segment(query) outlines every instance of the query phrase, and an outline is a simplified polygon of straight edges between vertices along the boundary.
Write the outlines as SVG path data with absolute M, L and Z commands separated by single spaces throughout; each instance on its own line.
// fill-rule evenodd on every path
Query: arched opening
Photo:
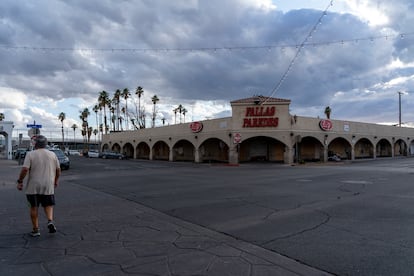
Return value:
M 114 145 L 112 147 L 112 151 L 119 153 L 121 153 L 121 147 L 118 143 L 114 143 Z
M 273 138 L 269 137 L 261 136 L 250 138 L 244 141 L 240 144 L 239 159 L 240 162 L 275 162 L 284 163 L 284 153 L 285 145 L 281 142 Z
M 169 154 L 170 150 L 168 145 L 163 141 L 159 141 L 155 143 L 153 147 L 153 160 L 169 160 Z
M 194 153 L 195 151 L 194 147 L 192 143 L 186 140 L 179 140 L 173 147 L 173 161 L 194 161 L 195 157 Z
M 199 148 L 200 152 L 200 162 L 223 162 L 227 163 L 229 160 L 229 148 L 226 143 L 221 140 L 217 138 L 211 138 L 206 140 L 201 144 Z
M 149 160 L 150 154 L 150 148 L 148 144 L 144 142 L 142 142 L 138 144 L 136 148 L 136 158 L 139 159 L 144 159 Z
M 404 140 L 400 139 L 399 139 L 395 142 L 394 147 L 394 156 L 407 156 L 407 145 Z
M 318 162 L 323 160 L 324 154 L 324 149 L 322 143 L 317 139 L 315 137 L 307 136 L 308 137 L 303 137 L 298 144 L 298 154 L 299 162 L 303 161 L 310 162 Z
M 0 159 L 7 159 L 8 155 L 8 150 L 9 152 L 8 145 L 8 138 L 7 133 L 3 132 L 0 132 Z
M 366 138 L 362 138 L 356 142 L 354 149 L 355 155 L 355 159 L 360 159 L 373 158 L 373 146 L 371 142 Z
M 351 144 L 345 139 L 341 137 L 340 137 L 333 139 L 328 146 L 328 158 L 335 155 L 339 157 L 343 160 L 350 160 L 352 157 L 352 152 L 351 154 L 352 149 Z
M 134 149 L 131 143 L 126 143 L 123 147 L 123 154 L 128 158 L 133 158 L 134 156 Z
M 382 139 L 377 143 L 376 148 L 376 157 L 392 157 L 392 148 L 391 144 L 388 140 L 384 139 Z
M 109 149 L 109 145 L 106 143 L 102 145 L 102 151 L 108 151 Z

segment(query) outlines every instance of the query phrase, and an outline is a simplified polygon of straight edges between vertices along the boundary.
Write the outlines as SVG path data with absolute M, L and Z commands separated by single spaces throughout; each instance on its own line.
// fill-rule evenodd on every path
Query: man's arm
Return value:
M 27 167 L 22 167 L 19 177 L 17 181 L 17 188 L 18 190 L 22 190 L 23 188 L 23 181 L 27 174 L 29 170 Z
M 56 170 L 55 177 L 54 186 L 57 187 L 58 185 L 58 181 L 61 174 L 61 170 L 59 166 Z

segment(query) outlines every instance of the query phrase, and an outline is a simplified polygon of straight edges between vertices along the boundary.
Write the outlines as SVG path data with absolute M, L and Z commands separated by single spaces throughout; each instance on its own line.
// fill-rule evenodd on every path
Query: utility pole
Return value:
M 401 127 L 401 120 L 402 122 L 401 117 L 401 95 L 404 93 L 400 91 L 396 92 L 399 94 L 399 127 Z

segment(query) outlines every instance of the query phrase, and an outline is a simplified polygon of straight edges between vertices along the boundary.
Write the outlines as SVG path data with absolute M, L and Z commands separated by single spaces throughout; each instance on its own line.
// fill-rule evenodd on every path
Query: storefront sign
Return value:
M 241 143 L 241 134 L 239 133 L 235 133 L 234 136 L 234 144 L 238 144 Z
M 278 125 L 278 119 L 280 118 L 274 117 L 274 116 L 276 112 L 276 108 L 274 106 L 270 107 L 258 106 L 256 107 L 248 107 L 246 108 L 245 117 L 243 120 L 243 128 L 260 127 L 277 127 Z
M 333 125 L 331 121 L 327 119 L 322 119 L 321 121 L 320 119 L 319 125 L 322 130 L 327 131 L 331 130 L 333 127 Z
M 193 122 L 190 124 L 190 128 L 193 133 L 197 133 L 201 131 L 203 127 L 203 124 L 202 123 L 197 121 L 198 122 Z

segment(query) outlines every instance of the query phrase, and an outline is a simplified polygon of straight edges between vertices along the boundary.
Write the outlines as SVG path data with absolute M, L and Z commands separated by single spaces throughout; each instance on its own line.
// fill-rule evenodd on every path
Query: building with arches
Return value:
M 109 150 L 124 153 L 130 158 L 154 160 L 204 162 L 220 162 L 232 164 L 256 161 L 290 164 L 297 162 L 317 161 L 326 162 L 333 155 L 340 156 L 341 160 L 373 159 L 387 157 L 409 156 L 414 155 L 414 128 L 409 128 L 338 120 L 324 119 L 292 115 L 289 112 L 290 100 L 284 99 L 257 96 L 249 98 L 231 101 L 232 116 L 223 118 L 130 131 L 112 132 L 103 136 L 101 150 L 105 151 Z

